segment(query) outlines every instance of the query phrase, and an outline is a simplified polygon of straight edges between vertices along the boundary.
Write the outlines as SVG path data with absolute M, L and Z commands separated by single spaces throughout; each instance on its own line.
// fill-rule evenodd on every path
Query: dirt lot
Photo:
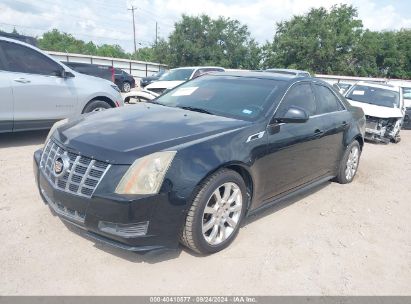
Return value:
M 32 154 L 43 142 L 46 134 L 41 132 L 7 135 L 0 135 L 0 294 L 47 295 L 57 294 L 74 295 L 100 294 L 105 295 L 199 294 L 330 295 L 411 295 L 411 190 L 409 178 L 411 174 L 411 131 L 403 131 L 403 142 L 398 144 L 382 145 L 366 144 L 357 177 L 351 185 L 328 183 L 307 194 L 273 208 L 258 216 L 258 220 L 249 221 L 230 248 L 213 256 L 199 257 L 186 250 L 158 254 L 140 255 L 103 246 L 81 236 L 80 232 L 68 227 L 43 204 L 37 192 L 32 172 Z

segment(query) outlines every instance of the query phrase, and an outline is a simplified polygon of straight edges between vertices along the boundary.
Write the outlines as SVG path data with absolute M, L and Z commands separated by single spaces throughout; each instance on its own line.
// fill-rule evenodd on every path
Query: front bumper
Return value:
M 162 193 L 150 196 L 126 197 L 111 193 L 104 193 L 104 183 L 96 189 L 95 194 L 90 198 L 79 196 L 54 188 L 39 168 L 42 150 L 37 150 L 34 155 L 33 167 L 37 185 L 41 196 L 53 212 L 65 221 L 85 230 L 88 236 L 97 241 L 119 248 L 132 251 L 147 251 L 165 248 L 177 248 L 179 241 L 179 236 L 184 218 L 184 207 L 179 204 L 173 204 L 168 193 Z

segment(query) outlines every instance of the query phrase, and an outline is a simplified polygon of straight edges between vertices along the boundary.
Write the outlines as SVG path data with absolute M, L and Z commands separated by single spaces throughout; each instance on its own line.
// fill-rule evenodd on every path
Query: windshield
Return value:
M 171 70 L 167 73 L 166 73 L 159 78 L 160 81 L 185 81 L 189 80 L 190 77 L 194 70 L 195 69 L 174 69 L 176 70 Z
M 355 85 L 347 95 L 346 98 L 356 101 L 364 103 L 375 104 L 373 105 L 395 108 L 395 107 L 399 108 L 400 101 L 399 98 L 399 93 L 391 90 L 361 85 Z
M 410 100 L 411 102 L 411 88 L 402 87 L 404 88 L 402 88 L 403 92 L 403 98 L 407 100 Z
M 162 70 L 158 72 L 151 75 L 153 76 L 150 77 L 159 77 L 165 73 L 165 72 L 166 71 Z
M 276 96 L 285 86 L 286 82 L 277 80 L 227 76 L 210 76 L 201 77 L 186 83 L 170 91 L 156 99 L 156 102 L 166 106 L 184 108 L 195 111 L 244 120 L 251 121 L 255 120 L 267 111 Z

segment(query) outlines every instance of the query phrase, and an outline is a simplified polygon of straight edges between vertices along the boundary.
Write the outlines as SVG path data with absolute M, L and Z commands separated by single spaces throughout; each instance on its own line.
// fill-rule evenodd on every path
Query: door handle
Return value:
M 15 82 L 24 83 L 30 83 L 31 81 L 27 79 L 23 78 L 17 78 L 19 79 L 14 79 Z
M 341 124 L 342 127 L 346 127 L 348 125 L 346 121 L 343 121 Z

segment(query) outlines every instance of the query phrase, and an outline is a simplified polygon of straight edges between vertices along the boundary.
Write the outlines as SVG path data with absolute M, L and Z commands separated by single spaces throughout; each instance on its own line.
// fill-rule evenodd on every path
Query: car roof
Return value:
M 265 71 L 270 72 L 276 72 L 274 71 L 282 72 L 297 73 L 295 74 L 300 73 L 308 73 L 309 75 L 309 72 L 303 70 L 291 69 L 272 68 L 268 68 L 270 69 L 266 69 Z
M 180 67 L 172 69 L 171 70 L 187 69 L 194 69 L 209 68 L 216 68 L 220 69 L 225 70 L 223 67 L 213 66 L 190 66 L 186 67 Z
M 367 81 L 360 81 L 355 84 L 355 85 L 359 85 L 366 86 L 383 89 L 389 90 L 397 92 L 399 92 L 399 87 L 391 84 L 380 83 Z
M 230 76 L 237 77 L 252 78 L 265 79 L 280 80 L 284 81 L 299 80 L 304 79 L 308 80 L 313 81 L 313 78 L 308 77 L 304 77 L 291 74 L 269 73 L 264 73 L 252 71 L 233 71 L 227 72 L 220 72 L 214 73 L 211 75 L 218 76 Z

